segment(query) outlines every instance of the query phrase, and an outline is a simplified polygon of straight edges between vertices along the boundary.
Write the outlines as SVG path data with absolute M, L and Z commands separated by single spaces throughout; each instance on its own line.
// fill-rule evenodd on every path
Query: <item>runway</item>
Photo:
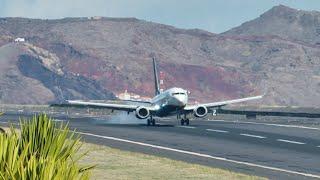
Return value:
M 141 152 L 189 162 L 227 169 L 234 171 L 276 179 L 301 179 L 320 178 L 320 126 L 311 126 L 285 124 L 262 122 L 256 120 L 244 121 L 215 120 L 205 119 L 196 121 L 192 121 L 190 126 L 180 126 L 176 120 L 161 120 L 157 122 L 160 124 L 155 127 L 147 127 L 143 121 L 139 124 L 109 124 L 110 120 L 102 120 L 91 118 L 68 118 L 71 128 L 76 128 L 83 136 L 85 141 L 109 146 L 126 150 Z M 5 115 L 0 118 L 0 122 L 5 125 L 8 120 L 17 123 L 18 115 Z

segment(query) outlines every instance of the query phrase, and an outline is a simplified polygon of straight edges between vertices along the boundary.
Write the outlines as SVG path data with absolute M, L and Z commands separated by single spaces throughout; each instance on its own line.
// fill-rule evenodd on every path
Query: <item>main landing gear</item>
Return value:
M 184 117 L 181 117 L 180 113 L 177 117 L 179 120 L 180 118 L 180 122 L 182 126 L 184 125 L 189 126 L 190 121 L 189 118 L 188 119 L 186 114 L 184 114 Z
M 155 126 L 156 125 L 155 121 L 156 120 L 152 118 L 152 117 L 151 115 L 149 119 L 147 119 L 147 125 L 150 126 L 150 125 Z
M 184 125 L 189 126 L 189 119 L 183 119 L 182 117 L 181 122 L 182 127 Z

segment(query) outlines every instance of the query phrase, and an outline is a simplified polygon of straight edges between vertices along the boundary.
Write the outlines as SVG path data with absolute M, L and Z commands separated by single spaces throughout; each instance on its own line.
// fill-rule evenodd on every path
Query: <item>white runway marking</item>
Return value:
M 275 126 L 280 127 L 297 128 L 305 129 L 316 130 L 320 130 L 320 128 L 310 127 L 305 126 L 291 125 L 280 124 L 264 123 L 253 122 L 245 121 L 236 121 L 220 120 L 208 120 L 206 121 L 217 122 L 225 122 L 243 124 L 253 124 L 258 125 Z
M 17 125 L 21 125 L 19 123 L 7 122 L 3 122 L 1 121 L 0 123 L 5 124 L 10 124 Z
M 184 128 L 193 129 L 197 127 L 189 126 L 176 126 L 180 128 Z
M 294 141 L 284 139 L 277 139 L 277 141 L 278 141 L 289 143 L 302 145 L 307 143 L 305 143 L 296 141 Z
M 247 134 L 241 134 L 239 135 L 244 136 L 256 138 L 259 138 L 262 139 L 267 137 L 257 135 Z
M 164 119 L 160 119 L 160 121 L 162 121 L 169 122 L 173 120 Z
M 66 120 L 54 119 L 51 121 L 60 122 L 64 122 Z
M 215 132 L 224 133 L 228 133 L 228 131 L 223 130 L 211 129 L 207 129 L 205 130 Z
M 188 151 L 177 149 L 167 147 L 140 142 L 134 141 L 118 138 L 107 136 L 103 136 L 90 133 L 80 132 L 78 132 L 79 134 L 96 137 L 110 140 L 122 142 L 139 145 L 141 146 L 150 147 L 158 149 L 164 150 L 181 153 L 195 156 L 213 159 L 232 163 L 244 165 L 252 167 L 256 167 L 275 171 L 287 173 L 297 175 L 305 176 L 307 177 L 320 178 L 320 175 L 305 173 L 279 168 L 268 166 L 261 165 L 252 163 L 234 160 L 229 159 L 210 155 L 199 153 Z

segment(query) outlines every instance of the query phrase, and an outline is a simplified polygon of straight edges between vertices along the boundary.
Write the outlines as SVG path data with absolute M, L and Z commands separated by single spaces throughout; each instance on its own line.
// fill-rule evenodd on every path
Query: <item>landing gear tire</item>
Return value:
M 190 121 L 188 120 L 190 119 L 186 119 L 185 122 L 186 126 L 189 126 Z
M 150 126 L 150 125 L 155 126 L 156 125 L 155 120 L 156 119 L 148 119 L 147 121 L 147 125 Z
M 183 119 L 181 119 L 181 125 L 183 126 L 185 122 L 185 120 Z
M 189 126 L 190 121 L 188 120 L 190 119 L 181 119 L 181 121 L 180 121 L 182 126 L 187 125 L 185 126 Z

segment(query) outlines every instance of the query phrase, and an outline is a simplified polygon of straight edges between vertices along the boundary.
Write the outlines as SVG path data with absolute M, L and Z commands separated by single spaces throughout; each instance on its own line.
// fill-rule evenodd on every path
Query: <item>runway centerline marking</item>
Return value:
M 160 119 L 160 121 L 170 122 L 171 120 L 164 119 Z
M 180 128 L 194 129 L 197 127 L 189 126 L 176 126 Z
M 0 121 L 0 123 L 5 124 L 10 124 L 17 125 L 21 125 L 19 123 L 7 122 Z
M 207 129 L 205 130 L 215 132 L 224 133 L 230 133 L 228 131 L 215 129 Z
M 64 122 L 65 120 L 58 119 L 54 119 L 51 121 L 60 122 Z
M 282 172 L 292 174 L 316 178 L 320 178 L 320 175 L 305 173 L 290 170 L 274 167 L 256 164 L 248 162 L 239 161 L 221 157 L 204 154 L 195 152 L 178 149 L 162 146 L 150 144 L 145 143 L 136 141 L 128 140 L 114 137 L 98 135 L 90 133 L 80 132 L 76 132 L 79 134 L 96 137 L 110 140 L 128 143 L 147 147 L 175 152 L 191 155 L 206 158 L 228 162 L 236 164 L 244 165 L 252 167 L 256 167 L 260 168 L 265 169 Z
M 316 130 L 320 130 L 320 128 L 310 127 L 305 126 L 291 125 L 280 124 L 268 123 L 262 123 L 246 121 L 236 121 L 220 120 L 209 120 L 209 119 L 206 121 L 215 122 L 225 122 L 241 124 L 253 124 L 258 125 L 275 126 L 279 127 L 296 128 L 305 129 Z
M 249 134 L 242 133 L 239 135 L 244 136 L 256 138 L 263 139 L 268 137 L 266 137 L 257 135 Z
M 295 141 L 288 140 L 284 139 L 277 139 L 277 141 L 289 143 L 293 144 L 297 144 L 302 145 L 306 144 L 306 143 Z

